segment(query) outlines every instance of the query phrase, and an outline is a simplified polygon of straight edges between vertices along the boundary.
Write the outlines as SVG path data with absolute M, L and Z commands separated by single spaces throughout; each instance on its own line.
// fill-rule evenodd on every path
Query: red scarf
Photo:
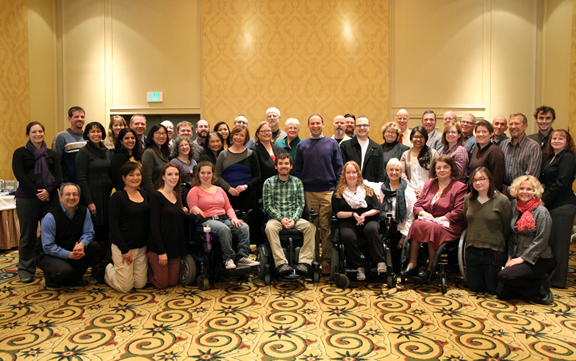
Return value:
M 517 223 L 518 231 L 523 232 L 526 230 L 533 230 L 536 228 L 535 221 L 532 215 L 531 211 L 535 209 L 539 205 L 541 204 L 541 200 L 535 197 L 528 202 L 523 202 L 518 200 L 516 207 L 517 210 L 522 213 L 520 218 Z

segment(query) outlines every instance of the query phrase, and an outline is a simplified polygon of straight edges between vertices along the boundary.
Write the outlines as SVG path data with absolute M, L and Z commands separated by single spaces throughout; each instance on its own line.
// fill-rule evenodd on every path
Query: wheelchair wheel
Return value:
M 313 283 L 318 283 L 320 279 L 320 273 L 317 271 L 313 270 L 312 273 L 312 277 Z
M 441 278 L 441 288 L 442 294 L 446 294 L 447 290 L 446 278 L 445 276 Z
M 397 280 L 396 275 L 392 273 L 388 273 L 387 278 L 387 287 L 390 289 L 395 287 L 397 282 Z
M 270 285 L 271 283 L 271 275 L 268 273 L 264 275 L 263 280 L 265 285 Z
M 467 282 L 466 268 L 465 247 L 465 240 L 466 230 L 464 230 L 460 238 L 458 248 L 458 262 L 461 275 L 465 282 Z
M 350 282 L 349 278 L 348 277 L 346 274 L 338 274 L 335 279 L 335 284 L 336 282 L 337 287 L 344 289 L 348 287 Z
M 258 247 L 258 259 L 260 263 L 257 267 L 258 277 L 262 280 L 264 280 L 266 273 L 266 268 L 267 258 L 265 254 L 264 248 L 263 244 Z
M 333 247 L 331 251 L 331 263 L 330 276 L 330 280 L 333 281 L 335 280 L 335 276 L 339 273 L 340 266 L 339 263 L 339 251 L 337 247 Z
M 204 291 L 208 289 L 210 285 L 209 286 L 209 281 L 207 277 L 201 276 L 199 276 L 197 280 L 198 286 L 199 289 Z
M 196 278 L 197 270 L 195 261 L 193 257 L 189 254 L 185 254 L 180 261 L 180 268 L 179 281 L 181 285 L 187 286 L 191 284 Z

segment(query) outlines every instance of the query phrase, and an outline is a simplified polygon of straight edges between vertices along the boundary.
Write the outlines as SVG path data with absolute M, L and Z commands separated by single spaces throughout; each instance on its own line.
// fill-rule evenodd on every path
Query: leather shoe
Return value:
M 541 296 L 543 295 L 540 296 L 537 302 L 540 304 L 545 305 L 550 305 L 553 301 L 553 294 L 550 290 L 549 293 L 545 295 Z
M 424 270 L 419 272 L 418 275 L 419 278 L 425 281 L 430 281 L 431 271 L 427 269 Z
M 409 266 L 406 266 L 406 268 L 400 272 L 400 276 L 403 277 L 409 277 L 415 275 L 417 271 L 417 268 L 409 268 Z

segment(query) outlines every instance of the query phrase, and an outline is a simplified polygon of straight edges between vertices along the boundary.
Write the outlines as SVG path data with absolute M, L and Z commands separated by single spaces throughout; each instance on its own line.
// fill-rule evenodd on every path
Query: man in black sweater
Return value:
M 93 242 L 94 230 L 90 214 L 85 206 L 79 205 L 80 195 L 80 189 L 75 183 L 65 183 L 59 188 L 60 204 L 43 218 L 41 222 L 41 244 L 39 244 L 37 266 L 44 271 L 47 287 L 76 286 L 84 286 L 88 283 L 81 279 L 100 249 L 98 243 Z

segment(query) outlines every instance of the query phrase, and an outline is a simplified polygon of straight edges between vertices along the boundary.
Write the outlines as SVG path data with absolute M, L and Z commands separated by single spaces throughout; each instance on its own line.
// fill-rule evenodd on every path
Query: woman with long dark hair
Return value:
M 184 234 L 183 215 L 187 210 L 182 206 L 179 168 L 173 163 L 166 163 L 161 170 L 158 189 L 152 193 L 150 201 L 150 234 L 148 242 L 148 260 L 149 264 L 148 279 L 158 289 L 176 286 L 179 278 L 180 259 L 186 250 Z
M 159 187 L 162 169 L 169 161 L 170 150 L 168 145 L 167 128 L 160 124 L 156 124 L 151 128 L 146 139 L 146 148 L 142 156 L 143 178 L 143 187 L 148 196 L 151 197 L 155 190 Z
M 402 177 L 407 180 L 409 185 L 413 188 L 418 197 L 424 186 L 425 182 L 429 180 L 430 165 L 438 156 L 437 151 L 427 146 L 428 136 L 426 129 L 421 125 L 414 127 L 410 134 L 410 140 L 414 146 L 411 149 L 404 152 L 400 160 L 403 167 L 403 173 Z
M 20 228 L 18 274 L 21 282 L 28 283 L 33 281 L 36 269 L 34 262 L 35 254 L 35 248 L 37 237 L 38 223 L 44 215 L 59 205 L 58 188 L 62 179 L 62 171 L 60 161 L 56 152 L 48 148 L 45 142 L 45 128 L 40 122 L 30 122 L 26 128 L 26 134 L 29 139 L 25 146 L 17 149 L 13 152 L 12 169 L 19 184 L 16 194 L 16 207 Z
M 213 131 L 221 135 L 223 144 L 223 149 L 228 149 L 231 143 L 229 136 L 230 136 L 230 129 L 227 123 L 222 121 L 220 121 L 214 126 Z
M 200 161 L 209 161 L 215 165 L 217 161 L 219 154 L 224 150 L 223 145 L 224 142 L 222 137 L 219 133 L 215 132 L 210 132 L 207 137 L 205 144 L 206 150 L 204 154 L 200 157 Z
M 116 190 L 122 189 L 125 186 L 119 169 L 128 161 L 135 162 L 141 165 L 141 158 L 142 148 L 139 140 L 134 130 L 130 128 L 124 128 L 119 133 L 115 143 L 111 164 L 111 170 L 113 185 Z

